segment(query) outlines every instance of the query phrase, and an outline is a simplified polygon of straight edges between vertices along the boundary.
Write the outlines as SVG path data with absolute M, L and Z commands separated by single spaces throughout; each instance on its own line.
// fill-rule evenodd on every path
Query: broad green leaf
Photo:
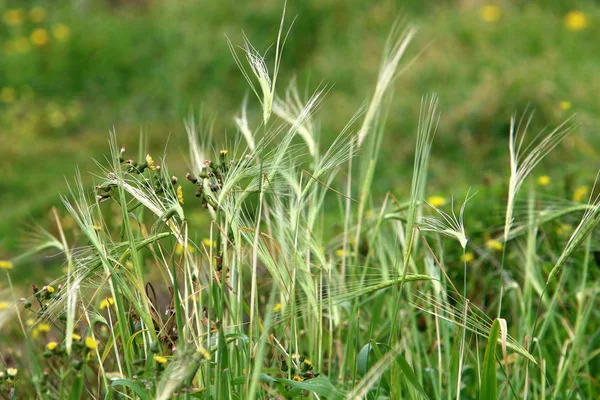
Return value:
M 497 318 L 493 323 L 490 332 L 482 366 L 482 379 L 479 399 L 484 400 L 496 400 L 497 398 L 496 360 L 496 349 L 500 331 L 500 324 Z

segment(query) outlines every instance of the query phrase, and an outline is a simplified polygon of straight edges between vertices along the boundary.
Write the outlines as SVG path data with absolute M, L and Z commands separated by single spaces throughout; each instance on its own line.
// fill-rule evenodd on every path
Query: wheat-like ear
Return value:
M 581 220 L 569 239 L 559 258 L 549 274 L 547 281 L 548 282 L 558 274 L 569 258 L 589 236 L 600 221 L 600 195 L 593 197 L 600 173 L 600 171 L 597 175 L 588 203 L 588 207 Z
M 451 215 L 441 210 L 433 204 L 425 202 L 438 213 L 441 218 L 427 217 L 422 218 L 419 224 L 422 230 L 436 232 L 443 235 L 457 239 L 464 250 L 468 240 L 465 233 L 464 222 L 464 213 L 467 202 L 474 196 L 467 193 L 467 196 L 461 207 L 459 215 L 457 218 L 454 209 L 454 199 L 451 200 L 452 213 Z
M 395 79 L 398 65 L 416 31 L 412 26 L 406 26 L 400 22 L 396 22 L 393 26 L 385 46 L 383 59 L 380 68 L 375 90 L 370 101 L 362 126 L 358 134 L 358 145 L 361 146 L 371 129 L 378 113 L 384 96 L 393 80 Z
M 575 128 L 576 124 L 570 119 L 566 120 L 546 135 L 544 129 L 539 133 L 527 144 L 525 144 L 526 134 L 533 117 L 531 112 L 527 118 L 524 113 L 517 124 L 515 115 L 511 118 L 509 138 L 510 170 L 509 186 L 507 208 L 505 217 L 504 238 L 506 242 L 512 226 L 513 220 L 513 210 L 517 194 L 522 185 L 529 174 L 542 159 L 548 154 Z
M 271 78 L 264 56 L 255 48 L 244 33 L 244 44 L 242 48 L 251 71 L 258 81 L 261 94 L 255 86 L 252 79 L 240 59 L 234 46 L 231 41 L 227 38 L 228 45 L 235 61 L 241 72 L 260 102 L 263 109 L 263 121 L 266 126 L 271 114 L 275 93 L 275 87 L 280 65 L 282 52 L 289 33 L 290 27 L 285 35 L 283 30 L 285 18 L 286 3 L 284 1 L 284 7 L 276 44 L 275 49 L 275 58 L 272 78 Z
M 249 126 L 247 115 L 247 103 L 248 97 L 245 95 L 241 107 L 240 116 L 234 119 L 237 127 L 240 132 L 246 141 L 249 149 L 252 153 L 256 147 L 253 133 Z

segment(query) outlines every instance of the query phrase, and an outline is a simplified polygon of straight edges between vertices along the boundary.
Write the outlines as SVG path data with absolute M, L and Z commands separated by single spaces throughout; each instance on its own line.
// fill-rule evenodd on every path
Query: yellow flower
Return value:
M 571 11 L 565 15 L 564 20 L 564 24 L 567 29 L 573 31 L 578 31 L 582 30 L 586 28 L 588 24 L 588 22 L 586 14 L 580 11 Z
M 29 12 L 30 19 L 35 23 L 39 23 L 45 20 L 47 15 L 46 11 L 41 7 L 33 7 Z
M 574 191 L 573 198 L 574 201 L 580 201 L 585 197 L 588 192 L 588 187 L 586 186 L 580 186 Z
M 282 304 L 281 303 L 277 303 L 273 308 L 274 313 L 275 312 L 277 312 L 281 311 L 282 307 Z
M 0 301 L 0 310 L 2 310 L 7 309 L 10 305 L 10 303 L 2 301 L 1 303 Z
M 47 289 L 48 293 L 53 293 L 55 292 L 55 288 L 52 286 L 47 286 Z
M 473 253 L 471 252 L 465 252 L 461 257 L 461 261 L 466 262 L 464 263 L 468 263 L 472 261 L 473 261 L 474 257 Z
M 564 111 L 568 110 L 570 109 L 572 105 L 570 101 L 561 101 L 559 104 L 560 109 Z
M 16 98 L 16 94 L 14 89 L 11 87 L 4 87 L 0 92 L 0 101 L 4 103 L 10 103 L 14 102 Z
M 35 324 L 35 320 L 32 318 L 30 318 L 26 320 L 26 325 L 29 326 L 33 326 Z
M 344 257 L 345 255 L 345 253 L 343 249 L 342 248 L 335 250 L 335 255 L 338 257 Z
M 57 24 L 53 25 L 52 30 L 53 36 L 59 41 L 63 41 L 68 39 L 70 35 L 71 31 L 71 30 L 67 25 L 61 24 Z
M 100 309 L 104 309 L 114 304 L 114 299 L 111 297 L 110 297 L 102 300 L 100 304 Z
M 15 377 L 17 375 L 18 371 L 16 368 L 8 368 L 6 371 L 7 375 L 11 377 Z
M 202 241 L 203 244 L 207 247 L 216 246 L 216 242 L 212 242 L 209 238 L 204 238 Z
M 309 359 L 305 359 L 304 362 L 305 365 L 310 366 L 312 365 L 312 363 Z
M 13 10 L 8 10 L 4 12 L 3 17 L 3 19 L 6 25 L 8 25 L 13 26 L 22 24 L 24 21 L 24 17 L 25 15 L 23 10 L 19 9 L 11 9 Z
M 102 227 L 101 226 L 96 224 L 97 225 L 93 225 L 93 227 L 94 231 L 98 232 L 102 231 Z
M 483 7 L 482 6 L 480 13 L 480 18 L 485 22 L 495 22 L 499 20 L 501 16 L 501 10 L 498 6 L 494 5 L 487 5 Z
M 12 262 L 5 260 L 0 260 L 0 269 L 4 269 L 7 270 L 12 269 L 14 268 L 14 264 Z
M 298 382 L 302 382 L 302 378 L 298 375 L 295 375 L 293 378 L 294 381 Z
M 427 201 L 428 203 L 435 207 L 440 207 L 446 204 L 446 200 L 444 197 L 440 196 L 432 196 L 427 199 Z
M 499 251 L 503 249 L 503 244 L 497 240 L 491 239 L 489 239 L 486 243 L 486 247 L 491 250 Z
M 197 350 L 198 353 L 202 355 L 202 357 L 206 360 L 211 360 L 211 355 L 209 351 L 207 351 L 204 347 L 200 346 Z
M 168 360 L 164 357 L 162 356 L 156 355 L 152 358 L 159 364 L 166 364 Z
M 543 186 L 548 186 L 551 180 L 551 179 L 549 176 L 545 175 L 538 177 L 537 181 L 538 185 Z
M 176 192 L 179 203 L 184 204 L 184 200 L 182 187 L 179 185 L 177 188 Z
M 57 343 L 52 341 L 53 342 L 49 342 L 46 346 L 47 349 L 51 351 L 55 350 L 56 349 L 58 345 Z
M 93 350 L 97 349 L 97 344 L 96 340 L 93 337 L 89 336 L 85 338 L 85 345 L 89 350 Z
M 75 333 L 73 333 L 72 338 L 74 341 L 78 341 L 81 340 L 81 336 Z
M 156 166 L 152 157 L 148 154 L 145 159 L 145 160 L 147 164 L 149 169 L 152 170 L 156 170 Z
M 184 250 L 184 246 L 179 243 L 176 245 L 175 252 L 178 255 L 182 255 Z M 186 248 L 189 252 L 193 254 L 195 250 L 194 248 L 190 246 L 186 246 Z
M 36 329 L 40 332 L 48 332 L 51 330 L 51 326 L 49 324 L 45 323 L 41 323 L 37 325 Z
M 46 45 L 49 41 L 49 37 L 48 33 L 45 29 L 41 28 L 37 28 L 31 33 L 30 38 L 32 44 L 38 47 L 41 47 Z

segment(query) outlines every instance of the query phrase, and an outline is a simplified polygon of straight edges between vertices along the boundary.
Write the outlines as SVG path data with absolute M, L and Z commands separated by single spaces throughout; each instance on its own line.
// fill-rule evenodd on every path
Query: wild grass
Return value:
M 1 351 L 0 395 L 6 398 L 174 398 L 255 399 L 308 397 L 317 399 L 524 398 L 597 398 L 600 393 L 596 295 L 600 291 L 593 268 L 593 231 L 598 222 L 598 200 L 592 196 L 589 205 L 537 200 L 534 188 L 523 201 L 519 194 L 533 168 L 571 131 L 569 123 L 535 137 L 530 146 L 523 141 L 529 120 L 519 128 L 511 125 L 508 155 L 511 163 L 501 257 L 469 237 L 468 209 L 478 209 L 481 196 L 467 194 L 457 217 L 452 200 L 450 206 L 427 206 L 429 161 L 435 156 L 432 146 L 441 110 L 436 95 L 424 95 L 417 129 L 412 184 L 404 202 L 390 194 L 381 199 L 374 195 L 373 180 L 384 161 L 380 156 L 394 80 L 408 63 L 402 57 L 416 30 L 399 22 L 391 31 L 374 93 L 329 146 L 320 140 L 318 111 L 330 87 L 322 85 L 303 98 L 294 83 L 278 96 L 279 62 L 287 36 L 282 18 L 276 45 L 274 71 L 269 73 L 265 56 L 244 39 L 245 61 L 237 57 L 234 44 L 229 43 L 237 63 L 257 97 L 261 116 L 256 122 L 246 110 L 253 105 L 246 98 L 235 122 L 240 134 L 232 142 L 220 141 L 206 121 L 187 120 L 189 171 L 170 171 L 167 156 L 152 158 L 143 137 L 137 153 L 119 146 L 117 134 L 111 132 L 107 160 L 100 163 L 95 188 L 85 187 L 78 172 L 62 202 L 75 224 L 69 231 L 55 210 L 56 235 L 41 230 L 32 244 L 38 250 L 56 249 L 65 262 L 66 274 L 43 286 L 33 286 L 32 296 L 18 300 L 10 279 L 13 269 L 26 268 L 26 257 L 0 263 L 9 285 L 11 300 L 0 312 L 0 329 L 16 328 L 22 340 Z M 552 227 L 569 215 L 583 212 L 583 217 L 566 242 Z M 202 209 L 211 223 L 197 226 L 188 213 Z

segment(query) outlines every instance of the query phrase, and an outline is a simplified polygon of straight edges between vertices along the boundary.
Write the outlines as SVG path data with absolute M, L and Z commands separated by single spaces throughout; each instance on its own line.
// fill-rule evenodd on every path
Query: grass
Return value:
M 135 147 L 112 130 L 105 155 L 96 162 L 95 173 L 86 180 L 78 170 L 61 197 L 66 213 L 55 207 L 51 213 L 52 227 L 41 223 L 28 233 L 30 251 L 0 262 L 6 285 L 0 294 L 0 395 L 4 398 L 218 398 L 249 399 L 286 398 L 441 398 L 597 398 L 600 393 L 596 295 L 599 291 L 595 231 L 600 207 L 595 186 L 573 192 L 574 183 L 561 194 L 560 179 L 538 179 L 533 169 L 554 151 L 562 154 L 580 131 L 562 112 L 550 119 L 542 112 L 507 125 L 501 143 L 508 171 L 494 171 L 498 183 L 478 186 L 477 157 L 468 174 L 477 190 L 468 190 L 469 183 L 446 183 L 457 198 L 466 198 L 461 208 L 430 190 L 443 161 L 436 143 L 460 147 L 461 140 L 444 136 L 456 115 L 444 118 L 444 95 L 427 94 L 406 110 L 416 122 L 402 149 L 412 147 L 410 184 L 400 193 L 388 172 L 405 162 L 392 160 L 386 148 L 400 139 L 387 133 L 397 127 L 394 84 L 418 81 L 412 71 L 428 74 L 422 60 L 432 61 L 430 52 L 413 61 L 421 40 L 408 22 L 392 23 L 376 79 L 367 101 L 341 124 L 325 108 L 329 98 L 337 99 L 337 88 L 320 84 L 311 92 L 299 88 L 303 78 L 283 80 L 295 44 L 288 33 L 291 17 L 277 18 L 276 49 L 263 58 L 265 46 L 251 44 L 252 35 L 230 42 L 233 64 L 256 96 L 247 96 L 234 121 L 240 132 L 225 138 L 214 133 L 223 121 L 190 118 L 185 122 L 188 156 L 181 156 L 165 138 L 161 155 L 143 133 Z M 59 278 L 29 277 L 33 292 L 25 293 L 15 279 L 23 280 L 34 254 L 50 255 L 65 268 Z M 580 170 L 577 183 L 595 180 Z M 526 8 L 525 19 L 539 12 Z

